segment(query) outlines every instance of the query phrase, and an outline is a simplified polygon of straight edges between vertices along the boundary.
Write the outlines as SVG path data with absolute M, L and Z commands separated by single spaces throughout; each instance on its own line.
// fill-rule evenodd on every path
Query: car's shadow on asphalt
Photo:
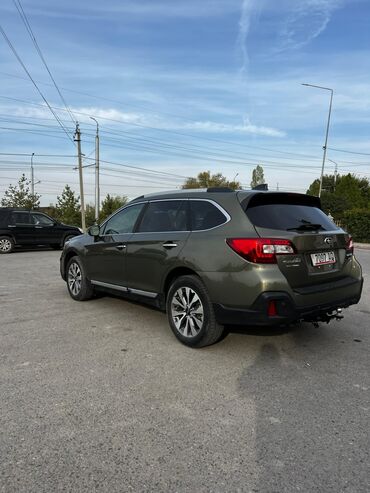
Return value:
M 237 326 L 229 325 L 225 326 L 225 331 L 226 335 L 231 334 L 236 334 L 257 336 L 261 336 L 265 337 L 267 336 L 282 335 L 294 332 L 299 327 L 297 324 L 295 325 L 276 327 L 252 326 Z
M 300 323 L 293 323 L 289 325 L 272 327 L 260 326 L 236 325 L 225 325 L 224 333 L 221 340 L 225 339 L 228 335 L 235 334 L 249 336 L 271 337 L 276 336 L 280 336 L 288 334 L 293 334 L 298 337 L 301 335 L 306 334 L 312 329 L 317 329 L 313 323 L 305 322 Z M 144 302 L 140 299 L 134 297 L 124 296 L 116 293 L 116 292 L 96 291 L 96 298 L 114 298 L 118 300 L 122 300 L 131 304 L 148 309 L 154 312 L 161 313 L 166 317 L 166 312 L 161 309 L 153 303 L 148 302 Z M 320 324 L 319 327 L 327 327 L 327 324 Z
M 227 343 L 228 337 L 238 336 L 239 343 L 243 343 L 244 338 L 247 345 L 249 339 L 253 338 L 256 343 L 256 338 L 260 338 L 262 343 L 264 338 L 269 338 L 271 343 L 275 338 L 275 344 L 280 345 L 280 343 L 285 345 L 287 340 L 293 341 L 296 346 L 304 345 L 308 345 L 314 348 L 318 345 L 326 344 L 333 340 L 331 329 L 335 329 L 335 325 L 341 322 L 332 322 L 332 324 L 320 323 L 317 326 L 309 322 L 301 322 L 282 327 L 244 326 L 225 326 L 225 330 L 219 342 L 223 341 Z M 333 339 L 339 339 L 337 337 Z
M 60 249 L 54 248 L 52 248 L 48 246 L 26 246 L 28 247 L 22 246 L 16 246 L 12 254 L 22 253 L 35 252 L 42 252 L 49 251 L 47 252 L 54 251 L 61 251 L 61 247 Z

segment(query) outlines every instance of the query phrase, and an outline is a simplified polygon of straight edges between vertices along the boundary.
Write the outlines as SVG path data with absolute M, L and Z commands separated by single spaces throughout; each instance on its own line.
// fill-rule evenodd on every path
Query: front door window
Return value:
M 104 228 L 103 235 L 114 235 L 118 234 L 131 233 L 133 230 L 139 215 L 144 205 L 145 204 L 136 204 L 128 207 L 118 212 L 113 216 L 105 223 Z

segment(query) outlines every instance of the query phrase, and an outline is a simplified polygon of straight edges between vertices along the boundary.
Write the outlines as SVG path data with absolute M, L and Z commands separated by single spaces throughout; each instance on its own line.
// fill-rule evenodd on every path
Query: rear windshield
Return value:
M 316 204 L 313 200 L 311 206 L 310 199 L 306 196 L 301 197 L 296 195 L 284 196 L 275 196 L 273 201 L 272 193 L 269 197 L 256 197 L 256 200 L 251 200 L 247 207 L 246 212 L 249 219 L 254 225 L 258 227 L 279 230 L 292 230 L 307 231 L 322 230 L 326 231 L 339 229 L 322 210 L 315 206 Z

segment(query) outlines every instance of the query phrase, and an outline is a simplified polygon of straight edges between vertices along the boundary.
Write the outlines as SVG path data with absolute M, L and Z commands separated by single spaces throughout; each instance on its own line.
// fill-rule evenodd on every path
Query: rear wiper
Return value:
M 295 230 L 298 231 L 312 231 L 322 229 L 322 225 L 320 224 L 311 223 L 305 222 L 306 223 L 295 227 L 289 228 L 287 228 L 287 231 Z

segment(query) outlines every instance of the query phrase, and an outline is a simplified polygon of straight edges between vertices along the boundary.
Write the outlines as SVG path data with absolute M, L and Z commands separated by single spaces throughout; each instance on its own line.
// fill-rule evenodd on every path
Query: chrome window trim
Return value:
M 143 232 L 138 231 L 134 233 L 131 234 L 162 234 L 181 233 L 188 233 L 193 232 L 190 230 L 169 230 L 165 231 L 161 231 Z
M 186 197 L 182 199 L 177 198 L 165 199 L 158 199 L 148 200 L 148 203 L 155 202 L 187 200 L 188 201 L 203 201 L 208 202 L 215 206 L 225 217 L 226 221 L 214 227 L 201 230 L 177 230 L 163 231 L 147 232 L 143 232 L 137 231 L 132 234 L 149 234 L 182 233 L 195 233 L 207 231 L 210 231 L 226 224 L 231 220 L 231 216 L 230 216 L 225 209 L 212 199 L 194 198 Z
M 231 221 L 231 217 L 225 209 L 219 204 L 212 199 L 200 198 L 193 198 L 186 197 L 182 198 L 157 199 L 145 200 L 137 202 L 131 204 L 127 204 L 110 216 L 102 223 L 101 228 L 105 227 L 106 223 L 117 214 L 130 207 L 141 204 L 147 204 L 152 202 L 177 201 L 203 201 L 208 202 L 215 206 L 225 217 L 226 221 L 218 225 L 213 227 L 200 230 L 174 230 L 166 231 L 144 232 L 137 231 L 130 233 L 134 235 L 138 234 L 142 234 L 175 233 L 195 233 L 207 231 L 210 231 L 226 224 Z M 103 234 L 102 237 L 107 236 L 113 236 Z M 117 233 L 120 234 L 131 234 L 129 233 Z

